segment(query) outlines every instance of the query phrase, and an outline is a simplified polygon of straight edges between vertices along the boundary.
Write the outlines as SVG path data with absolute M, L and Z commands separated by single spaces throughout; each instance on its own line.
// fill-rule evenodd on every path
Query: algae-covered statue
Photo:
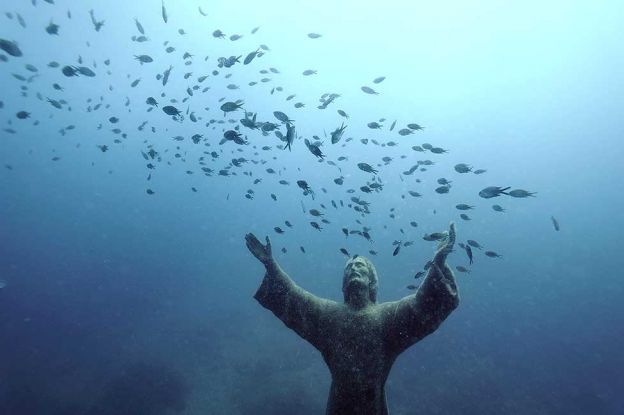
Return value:
M 384 388 L 390 370 L 398 355 L 421 339 L 435 331 L 453 310 L 458 306 L 459 298 L 453 273 L 445 262 L 455 243 L 455 229 L 452 223 L 447 238 L 438 249 L 422 284 L 416 292 L 398 301 L 377 304 L 378 277 L 374 266 L 367 258 L 357 255 L 347 261 L 344 271 L 342 288 L 344 297 L 344 304 L 317 297 L 296 285 L 273 258 L 268 237 L 264 246 L 253 234 L 246 234 L 246 244 L 251 253 L 266 267 L 266 273 L 260 287 L 254 296 L 260 304 L 271 311 L 290 328 L 320 351 L 331 373 L 332 379 L 326 415 L 388 415 Z

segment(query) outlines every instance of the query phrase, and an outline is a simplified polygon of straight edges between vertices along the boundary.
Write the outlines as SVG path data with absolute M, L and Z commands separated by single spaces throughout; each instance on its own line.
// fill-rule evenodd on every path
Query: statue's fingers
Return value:
M 452 247 L 454 244 L 456 240 L 456 231 L 454 222 L 451 222 L 450 224 L 449 231 L 449 235 L 448 244 Z
M 269 254 L 271 253 L 271 244 L 270 240 L 268 236 L 266 236 L 266 248 Z
M 246 244 L 249 250 L 257 256 L 257 254 L 259 250 L 263 249 L 263 247 L 261 243 L 254 234 L 250 233 L 246 235 Z

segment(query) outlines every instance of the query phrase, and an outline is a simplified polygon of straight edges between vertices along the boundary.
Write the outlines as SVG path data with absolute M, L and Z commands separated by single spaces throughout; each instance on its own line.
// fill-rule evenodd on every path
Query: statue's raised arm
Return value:
M 266 236 L 266 245 L 262 244 L 255 235 L 250 233 L 245 236 L 247 248 L 265 267 L 266 271 L 264 278 L 254 297 L 261 305 L 274 313 L 283 323 L 309 342 L 318 349 L 322 349 L 324 342 L 324 337 L 321 332 L 322 326 L 321 320 L 325 312 L 336 303 L 317 297 L 298 286 L 281 268 L 272 255 L 270 240 Z
M 415 294 L 407 296 L 398 301 L 384 304 L 385 331 L 389 349 L 397 355 L 412 345 L 437 329 L 440 325 L 459 304 L 459 296 L 453 272 L 446 263 L 446 258 L 453 249 L 456 238 L 455 225 L 451 223 L 446 241 L 442 243 L 431 262 L 428 273 L 423 282 Z

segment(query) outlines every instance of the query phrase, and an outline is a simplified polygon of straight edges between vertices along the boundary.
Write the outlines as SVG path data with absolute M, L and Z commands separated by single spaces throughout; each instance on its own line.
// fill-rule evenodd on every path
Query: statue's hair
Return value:
M 363 260 L 366 264 L 370 272 L 369 285 L 369 297 L 372 302 L 376 303 L 377 299 L 378 283 L 378 275 L 376 270 L 372 262 L 368 258 L 359 255 L 355 255 L 347 261 L 344 268 L 343 275 L 343 290 L 344 300 L 347 301 L 346 282 L 346 278 L 345 280 L 346 273 L 351 264 L 357 259 Z

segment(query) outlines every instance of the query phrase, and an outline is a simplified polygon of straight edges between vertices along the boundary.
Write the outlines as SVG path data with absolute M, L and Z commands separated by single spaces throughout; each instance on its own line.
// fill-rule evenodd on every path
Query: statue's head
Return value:
M 356 290 L 367 289 L 369 298 L 371 302 L 376 303 L 378 286 L 378 277 L 375 267 L 369 259 L 363 256 L 355 255 L 347 261 L 344 269 L 343 280 L 343 286 L 342 288 L 345 302 L 348 302 L 348 299 L 352 290 Z

